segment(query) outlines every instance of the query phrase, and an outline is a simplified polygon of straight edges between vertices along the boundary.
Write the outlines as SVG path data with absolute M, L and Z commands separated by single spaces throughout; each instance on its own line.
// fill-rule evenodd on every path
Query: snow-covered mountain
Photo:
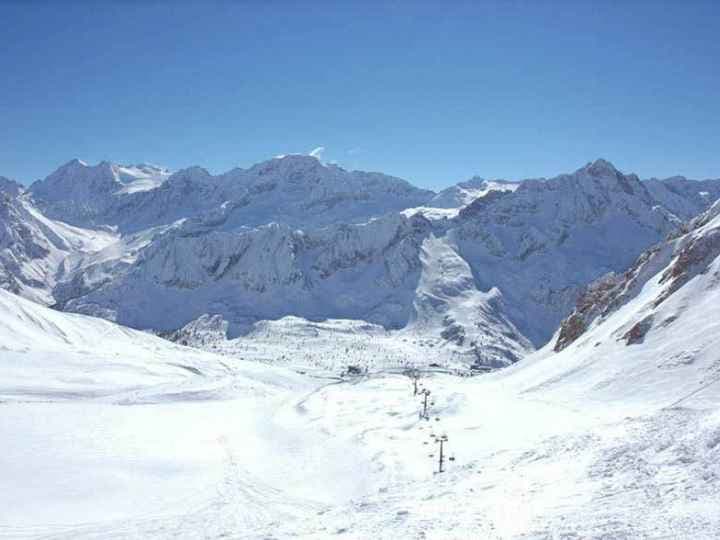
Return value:
M 478 177 L 474 177 L 469 180 L 454 185 L 439 192 L 427 205 L 431 207 L 452 209 L 465 207 L 477 199 L 483 197 L 492 191 L 514 191 L 521 183 L 504 180 L 488 180 Z
M 233 345 L 215 338 L 215 345 L 235 350 L 260 332 L 287 332 L 286 324 L 263 326 L 263 321 L 300 321 L 329 332 L 348 324 L 370 325 L 375 333 L 406 331 L 409 343 L 431 343 L 445 358 L 492 364 L 517 360 L 531 348 L 542 346 L 572 309 L 583 286 L 606 273 L 623 271 L 643 250 L 680 229 L 686 217 L 706 208 L 720 188 L 720 181 L 696 183 L 682 179 L 640 181 L 636 175 L 620 173 L 604 159 L 590 163 L 571 174 L 519 183 L 473 179 L 436 194 L 379 173 L 351 172 L 308 156 L 288 155 L 216 176 L 197 166 L 174 173 L 152 166 L 120 166 L 105 162 L 91 167 L 75 159 L 25 192 L 6 181 L 4 287 L 66 310 L 101 316 L 135 328 L 174 332 L 196 321 L 221 316 Z M 79 226 L 117 229 L 116 235 Z
M 510 319 L 537 347 L 547 341 L 563 317 L 572 309 L 580 287 L 605 273 L 624 270 L 641 251 L 677 229 L 682 222 L 656 202 L 645 186 L 635 175 L 625 175 L 603 160 L 596 160 L 573 173 L 542 181 L 526 180 L 513 192 L 492 192 L 461 210 L 448 234 L 460 254 L 470 264 L 479 288 L 484 291 L 496 286 L 504 296 Z
M 104 161 L 92 167 L 79 159 L 73 159 L 59 168 L 43 180 L 37 181 L 30 186 L 29 191 L 38 206 L 48 217 L 79 226 L 87 227 L 115 224 L 111 218 L 117 212 L 116 207 L 120 201 L 131 195 L 137 196 L 141 193 L 158 188 L 165 182 L 169 175 L 168 170 L 148 165 L 124 166 Z
M 12 197 L 16 197 L 24 191 L 23 186 L 17 182 L 11 179 L 1 176 L 0 177 L 0 192 Z
M 318 227 L 311 209 L 310 225 L 296 229 L 294 215 L 279 223 L 242 227 L 241 211 L 223 205 L 213 214 L 184 221 L 155 236 L 130 263 L 116 266 L 104 260 L 101 273 L 90 263 L 70 276 L 56 289 L 61 308 L 109 318 L 133 327 L 167 331 L 178 329 L 205 315 L 221 315 L 228 325 L 230 339 L 252 332 L 256 322 L 292 316 L 312 321 L 355 320 L 378 325 L 384 329 L 423 333 L 444 349 L 446 357 L 463 356 L 468 360 L 489 363 L 515 361 L 532 346 L 542 346 L 573 307 L 582 287 L 605 273 L 622 271 L 645 249 L 682 227 L 682 220 L 659 203 L 638 176 L 622 174 L 606 161 L 598 160 L 574 172 L 548 180 L 528 180 L 509 190 L 489 189 L 450 218 L 429 221 L 422 211 L 394 213 L 362 223 L 344 223 Z M 301 162 L 331 172 L 311 158 Z M 290 163 L 274 159 L 273 166 Z
M 215 177 L 201 167 L 193 167 L 168 175 L 167 170 L 144 167 L 122 167 L 106 162 L 91 167 L 77 160 L 71 161 L 43 180 L 31 185 L 30 190 L 36 202 L 49 216 L 82 226 L 116 225 L 125 231 L 136 231 L 150 227 L 168 224 L 180 219 L 210 215 L 229 228 L 262 225 L 277 221 L 300 227 L 320 226 L 338 222 L 359 222 L 385 213 L 425 204 L 435 193 L 416 188 L 403 180 L 378 173 L 345 170 L 335 165 L 324 165 L 315 157 L 303 155 L 288 155 L 257 164 L 248 169 L 237 168 Z
M 654 199 L 665 208 L 683 220 L 688 220 L 698 215 L 720 197 L 720 180 L 690 180 L 682 176 L 676 176 L 660 180 L 653 178 L 644 182 Z

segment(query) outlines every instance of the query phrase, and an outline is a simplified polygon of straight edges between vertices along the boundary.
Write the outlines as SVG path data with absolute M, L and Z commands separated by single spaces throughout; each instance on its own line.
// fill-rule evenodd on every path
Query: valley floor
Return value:
M 433 397 L 430 421 L 419 419 L 419 399 L 413 396 L 410 378 L 388 372 L 341 381 L 284 374 L 276 385 L 252 384 L 229 363 L 227 373 L 179 385 L 120 391 L 107 396 L 8 393 L 4 387 L 0 393 L 0 466 L 3 487 L 0 491 L 0 538 L 393 538 L 461 539 L 472 538 L 720 538 L 720 411 L 700 393 L 675 407 L 547 399 L 534 392 L 519 392 L 501 375 L 466 378 L 434 373 L 420 379 Z M 429 434 L 449 435 L 447 471 L 436 475 L 437 450 Z

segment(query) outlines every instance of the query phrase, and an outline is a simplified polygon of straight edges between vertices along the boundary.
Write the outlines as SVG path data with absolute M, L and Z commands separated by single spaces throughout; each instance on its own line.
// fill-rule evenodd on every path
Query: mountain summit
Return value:
M 588 162 L 581 170 L 585 171 L 589 174 L 593 176 L 604 176 L 615 175 L 619 173 L 619 172 L 612 163 L 602 158 L 599 158 L 592 162 Z
M 256 164 L 248 169 L 236 168 L 219 175 L 213 175 L 197 165 L 171 174 L 164 169 L 135 166 L 121 166 L 103 162 L 95 166 L 88 166 L 76 161 L 68 163 L 43 180 L 31 185 L 30 191 L 37 204 L 50 216 L 81 226 L 92 227 L 103 225 L 117 226 L 126 231 L 135 231 L 150 227 L 167 225 L 179 219 L 209 217 L 226 222 L 228 227 L 253 226 L 278 221 L 300 226 L 325 225 L 339 221 L 359 222 L 390 212 L 424 204 L 434 196 L 433 192 L 416 188 L 404 180 L 379 173 L 346 170 L 334 165 L 324 165 L 315 157 L 304 155 L 288 155 Z

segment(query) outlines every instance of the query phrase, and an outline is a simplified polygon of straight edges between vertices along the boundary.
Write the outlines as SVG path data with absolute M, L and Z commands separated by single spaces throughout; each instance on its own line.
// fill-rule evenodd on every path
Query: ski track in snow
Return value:
M 708 504 L 708 489 L 717 496 L 716 474 L 720 472 L 712 460 L 703 461 L 691 443 L 710 413 L 693 409 L 656 410 L 625 420 L 598 409 L 590 412 L 529 398 L 511 400 L 489 381 L 463 380 L 441 374 L 422 379 L 437 397 L 430 422 L 419 420 L 410 382 L 404 375 L 378 375 L 344 383 L 338 381 L 250 405 L 245 398 L 190 404 L 200 408 L 198 420 L 226 410 L 231 418 L 246 407 L 254 407 L 237 428 L 221 433 L 212 440 L 218 474 L 204 476 L 199 489 L 164 495 L 164 504 L 124 519 L 78 522 L 66 526 L 0 527 L 2 538 L 306 538 L 658 538 L 711 538 L 720 532 L 720 521 Z M 421 444 L 430 430 L 449 433 L 450 452 L 460 455 L 442 476 L 432 475 L 434 462 L 427 457 L 428 447 Z M 367 488 L 332 501 L 314 500 L 307 492 L 321 494 L 345 479 L 354 484 L 369 479 Z M 291 475 L 283 479 L 284 471 L 303 468 L 337 467 L 324 478 L 304 475 L 302 481 L 316 484 L 298 492 Z M 241 441 L 246 437 L 263 439 L 268 445 L 248 453 Z M 283 449 L 264 457 L 278 461 L 279 475 L 259 459 L 270 446 Z M 720 418 L 713 413 L 711 446 L 720 440 Z M 174 404 L 145 404 L 129 409 L 170 407 Z M 482 410 L 503 410 L 503 416 L 476 414 Z M 80 407 L 128 407 L 90 402 Z M 465 408 L 477 392 L 484 396 L 471 404 L 472 416 Z M 28 404 L 51 411 L 57 404 Z M 28 405 L 5 403 L 3 408 Z

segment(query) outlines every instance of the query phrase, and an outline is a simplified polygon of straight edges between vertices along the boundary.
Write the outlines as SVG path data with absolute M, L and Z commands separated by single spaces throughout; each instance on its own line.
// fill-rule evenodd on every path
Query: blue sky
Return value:
M 325 148 L 324 158 L 348 168 L 384 171 L 435 189 L 473 176 L 514 178 L 548 176 L 570 171 L 597 157 L 607 158 L 623 170 L 647 176 L 679 174 L 700 178 L 720 176 L 720 2 L 605 1 L 459 2 L 245 2 L 199 3 L 139 2 L 0 2 L 0 174 L 28 182 L 43 176 L 75 156 L 93 163 L 105 159 L 125 163 L 148 162 L 179 168 L 199 163 L 214 172 L 251 164 L 279 154 Z

